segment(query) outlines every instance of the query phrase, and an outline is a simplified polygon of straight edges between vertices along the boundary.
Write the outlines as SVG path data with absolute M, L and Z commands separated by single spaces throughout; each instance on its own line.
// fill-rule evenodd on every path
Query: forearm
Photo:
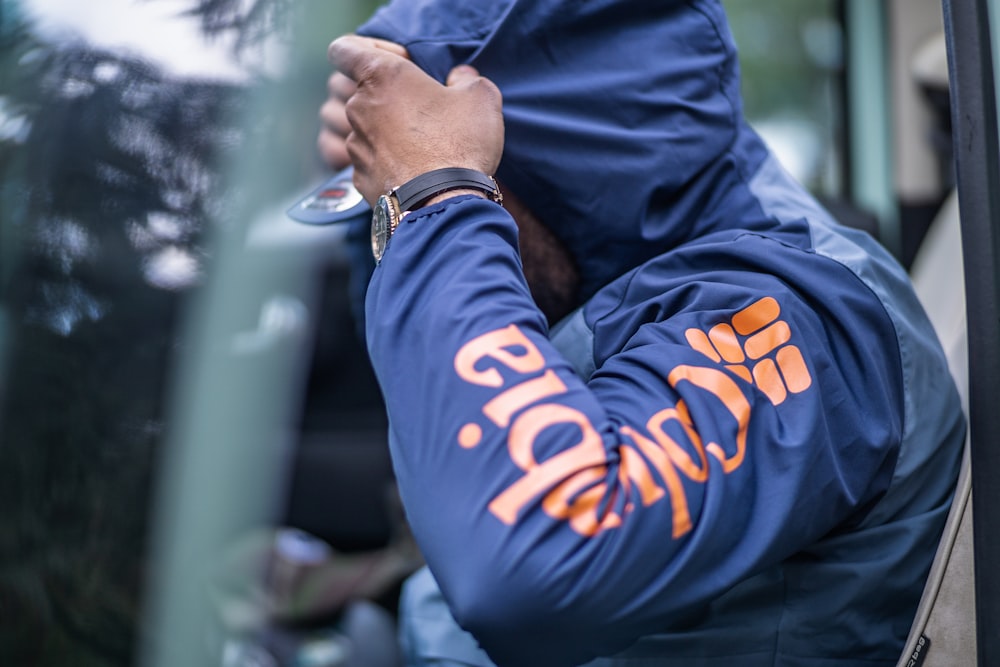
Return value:
M 550 627 L 543 640 L 527 642 L 539 649 L 542 664 L 558 664 L 550 643 L 567 641 L 547 623 L 537 624 L 532 617 L 542 614 L 566 631 L 569 627 L 560 614 L 573 611 L 570 595 L 556 600 L 543 590 L 558 586 L 558 576 L 537 587 L 542 570 L 537 568 L 539 558 L 575 567 L 552 547 L 569 553 L 584 536 L 570 528 L 547 546 L 552 513 L 565 515 L 575 510 L 552 491 L 565 481 L 590 482 L 608 476 L 617 484 L 614 472 L 608 467 L 608 452 L 590 420 L 606 421 L 600 408 L 546 338 L 545 320 L 534 306 L 520 272 L 515 225 L 501 208 L 476 200 L 450 202 L 407 216 L 374 276 L 368 296 L 369 350 L 391 415 L 393 462 L 412 526 L 457 618 L 476 632 L 488 649 L 497 649 L 496 636 L 523 634 L 530 628 Z M 601 511 L 576 510 L 576 525 L 591 534 L 601 519 Z M 606 634 L 602 646 L 619 647 L 623 640 Z M 593 435 L 581 437 L 580 424 Z M 548 421 L 545 432 L 532 432 Z M 490 339 L 490 331 L 504 332 Z

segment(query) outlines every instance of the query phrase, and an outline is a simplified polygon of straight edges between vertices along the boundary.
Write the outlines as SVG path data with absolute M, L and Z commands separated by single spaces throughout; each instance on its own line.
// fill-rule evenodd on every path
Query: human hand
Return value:
M 350 160 L 346 146 L 346 140 L 351 130 L 345 111 L 346 104 L 356 89 L 356 84 L 340 71 L 334 71 L 327 81 L 328 96 L 319 113 L 321 123 L 317 144 L 322 159 L 334 170 L 339 170 L 349 166 Z M 371 38 L 367 40 L 376 48 L 383 49 L 404 58 L 409 59 L 408 51 L 401 45 L 381 39 Z
M 440 84 L 407 59 L 375 44 L 370 39 L 349 35 L 338 39 L 329 46 L 330 61 L 357 87 L 344 106 L 345 117 L 350 128 L 345 144 L 347 153 L 354 166 L 354 183 L 370 204 L 382 194 L 425 172 L 444 167 L 465 167 L 494 175 L 502 154 L 504 131 L 501 94 L 493 83 L 479 75 L 474 68 L 464 65 L 451 70 L 445 86 Z

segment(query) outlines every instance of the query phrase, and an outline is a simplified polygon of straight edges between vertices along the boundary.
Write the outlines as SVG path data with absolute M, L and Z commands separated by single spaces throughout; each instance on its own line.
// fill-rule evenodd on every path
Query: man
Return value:
M 392 455 L 405 508 L 430 570 L 412 586 L 402 613 L 415 664 L 600 665 L 893 665 L 901 650 L 950 501 L 965 431 L 958 398 L 933 332 L 898 265 L 866 236 L 840 227 L 785 173 L 741 117 L 735 51 L 717 2 L 472 3 L 396 0 L 359 31 L 391 42 L 349 36 L 331 44 L 330 57 L 343 76 L 333 78 L 319 147 L 333 164 L 349 156 L 360 191 L 381 213 L 374 243 L 380 258 L 367 294 L 367 343 L 388 406 Z M 532 297 L 518 244 L 518 225 L 501 205 L 489 177 L 495 174 L 523 203 L 529 230 L 536 215 L 573 264 L 548 276 L 557 282 L 579 271 L 578 308 L 552 328 Z

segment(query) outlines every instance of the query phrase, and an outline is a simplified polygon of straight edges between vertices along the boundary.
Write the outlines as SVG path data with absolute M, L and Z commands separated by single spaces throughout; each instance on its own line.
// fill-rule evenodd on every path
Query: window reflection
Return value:
M 829 197 L 844 195 L 842 109 L 843 33 L 838 0 L 724 0 L 734 37 L 739 49 L 745 114 L 790 172 L 814 192 Z
M 0 212 L 0 306 L 6 326 L 0 336 L 0 562 L 0 662 L 13 665 L 123 665 L 132 663 L 144 579 L 147 512 L 164 426 L 164 395 L 181 296 L 198 284 L 206 258 L 204 231 L 228 194 L 218 165 L 245 140 L 235 114 L 248 94 L 242 86 L 222 81 L 179 78 L 133 53 L 114 51 L 75 38 L 50 40 L 34 27 L 35 6 L 4 1 L 0 10 L 3 38 L 0 42 Z
M 280 521 L 343 537 L 337 548 L 371 549 L 386 539 L 383 486 L 347 498 L 345 513 L 331 513 L 329 469 L 371 468 L 380 481 L 388 478 L 383 410 L 352 315 L 346 254 L 327 236 L 324 247 L 314 247 L 279 228 L 287 200 L 323 176 L 315 149 L 316 115 L 329 71 L 324 48 L 331 37 L 359 23 L 375 3 L 310 3 L 312 20 L 295 34 L 300 65 L 287 77 L 270 38 L 284 38 L 289 3 L 279 0 L 97 0 L 0 0 L 0 345 L 0 663 L 43 666 L 136 664 L 151 561 L 152 506 L 166 462 L 176 457 L 177 426 L 168 404 L 180 360 L 204 342 L 181 334 L 181 317 L 209 288 L 221 251 L 213 242 L 220 235 L 243 256 L 219 303 L 210 306 L 237 334 L 212 349 L 226 389 L 250 387 L 241 398 L 207 388 L 206 416 L 214 442 L 224 439 L 232 457 L 222 461 L 239 498 L 195 497 L 202 514 L 227 503 L 248 504 L 270 493 L 244 480 L 256 479 L 250 439 L 279 441 L 298 461 L 287 470 L 296 480 Z M 319 348 L 298 387 L 292 425 L 274 405 L 288 399 L 298 357 L 310 357 L 305 341 L 314 337 Z M 204 658 L 219 645 L 218 628 L 199 626 L 190 650 Z M 203 593 L 207 582 L 189 571 L 165 587 L 192 585 Z M 280 469 L 268 468 L 263 483 L 285 488 Z M 184 525 L 180 542 L 197 542 L 198 526 Z M 257 240 L 251 227 L 277 230 Z M 146 638 L 160 649 L 170 638 Z M 217 566 L 212 553 L 198 565 Z

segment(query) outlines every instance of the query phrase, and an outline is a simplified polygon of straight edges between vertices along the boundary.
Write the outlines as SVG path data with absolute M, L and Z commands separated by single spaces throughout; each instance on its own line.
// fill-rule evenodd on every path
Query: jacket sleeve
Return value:
M 715 290 L 689 286 L 677 292 L 689 304 L 675 313 L 640 311 L 645 324 L 623 327 L 630 332 L 585 383 L 551 344 L 543 316 L 532 303 L 518 260 L 516 226 L 503 208 L 481 199 L 459 197 L 412 213 L 401 223 L 372 279 L 367 300 L 368 346 L 389 412 L 392 456 L 408 517 L 425 557 L 455 617 L 500 665 L 572 665 L 622 650 L 639 637 L 682 621 L 732 585 L 783 559 L 852 517 L 887 486 L 900 427 L 892 392 L 883 390 L 897 380 L 869 367 L 866 388 L 851 387 L 851 366 L 867 362 L 828 345 L 828 322 L 768 275 Z M 719 325 L 716 294 L 728 302 L 748 304 Z M 739 366 L 738 359 L 766 353 L 777 362 Z M 815 340 L 812 346 L 794 345 L 800 336 Z

